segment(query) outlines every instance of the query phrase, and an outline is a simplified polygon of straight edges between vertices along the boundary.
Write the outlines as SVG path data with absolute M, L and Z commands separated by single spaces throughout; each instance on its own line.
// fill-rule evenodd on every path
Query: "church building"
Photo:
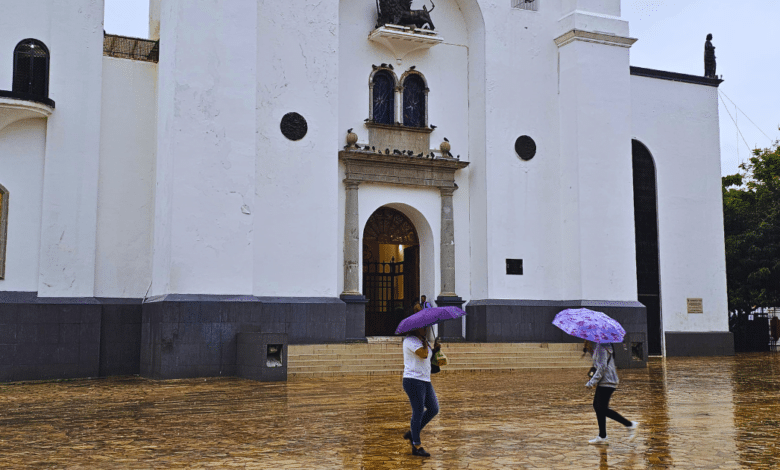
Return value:
M 435 305 L 457 305 L 469 315 L 437 327 L 445 341 L 504 343 L 576 342 L 550 323 L 557 312 L 573 306 L 601 310 L 621 322 L 642 355 L 733 355 L 733 339 L 728 327 L 717 92 L 721 79 L 630 66 L 632 37 L 619 0 L 216 0 L 150 0 L 150 39 L 121 37 L 103 31 L 103 0 L 32 0 L 5 4 L 0 29 L 0 381 L 139 374 L 154 378 L 236 375 L 236 336 L 244 331 L 286 334 L 290 345 L 355 342 L 391 335 L 422 294 Z

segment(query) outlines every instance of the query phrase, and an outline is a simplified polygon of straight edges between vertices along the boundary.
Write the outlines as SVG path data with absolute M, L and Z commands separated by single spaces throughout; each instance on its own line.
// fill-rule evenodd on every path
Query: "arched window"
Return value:
M 415 73 L 407 76 L 403 83 L 403 125 L 411 127 L 426 127 L 426 94 L 427 88 L 425 82 L 421 76 Z
M 395 85 L 395 79 L 389 71 L 381 70 L 374 74 L 372 82 L 372 117 L 374 123 L 394 125 Z
M 6 242 L 8 210 L 8 192 L 4 186 L 0 185 L 0 279 L 4 279 L 5 267 Z
M 30 94 L 45 98 L 48 98 L 49 78 L 49 49 L 41 42 L 34 39 L 25 39 L 16 46 L 14 53 L 14 61 L 12 91 L 22 93 Z

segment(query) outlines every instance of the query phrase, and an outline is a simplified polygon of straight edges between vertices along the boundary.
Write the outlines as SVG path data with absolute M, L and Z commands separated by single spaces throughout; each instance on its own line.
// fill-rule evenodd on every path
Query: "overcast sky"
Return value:
M 720 86 L 721 169 L 724 175 L 736 173 L 738 163 L 748 158 L 750 148 L 758 147 L 765 148 L 780 137 L 780 57 L 777 24 L 780 19 L 780 0 L 622 0 L 622 17 L 629 21 L 631 36 L 640 40 L 631 48 L 631 65 L 703 76 L 703 47 L 707 33 L 713 33 L 717 59 L 717 73 L 725 80 Z M 148 0 L 105 0 L 105 29 L 108 33 L 139 37 L 148 37 Z

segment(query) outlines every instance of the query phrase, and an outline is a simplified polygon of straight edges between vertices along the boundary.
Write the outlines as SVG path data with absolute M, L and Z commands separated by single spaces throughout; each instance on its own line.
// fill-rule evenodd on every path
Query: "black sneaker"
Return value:
M 415 448 L 416 447 L 412 446 L 412 454 L 416 456 L 429 457 L 432 455 L 423 449 L 425 448 L 421 447 Z
M 411 441 L 411 432 L 409 431 L 407 431 L 403 436 L 404 439 L 407 440 Z

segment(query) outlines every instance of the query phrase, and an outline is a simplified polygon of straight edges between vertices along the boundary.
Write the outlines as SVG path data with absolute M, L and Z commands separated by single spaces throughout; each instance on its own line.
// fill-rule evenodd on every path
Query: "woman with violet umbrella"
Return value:
M 431 347 L 432 334 L 430 326 L 409 331 L 403 341 L 404 366 L 403 381 L 403 387 L 410 400 L 412 411 L 410 430 L 404 434 L 404 438 L 410 441 L 413 455 L 425 457 L 431 456 L 421 445 L 420 434 L 422 430 L 439 411 L 438 401 L 431 382 L 431 355 L 436 353 L 440 348 L 440 344 L 436 341 Z
M 596 343 L 595 350 L 591 341 L 585 341 L 585 350 L 592 354 L 595 371 L 592 377 L 585 385 L 589 388 L 596 387 L 593 403 L 593 407 L 595 411 L 599 428 L 599 435 L 588 442 L 593 445 L 608 445 L 606 422 L 607 417 L 621 424 L 630 432 L 628 441 L 633 440 L 639 423 L 635 421 L 630 421 L 615 411 L 609 408 L 610 399 L 619 382 L 613 357 L 614 353 L 612 345 L 608 343 Z
M 608 445 L 606 426 L 606 417 L 621 423 L 630 432 L 629 441 L 634 439 L 636 430 L 639 423 L 630 421 L 609 408 L 609 401 L 619 382 L 614 359 L 614 351 L 611 343 L 618 343 L 622 342 L 626 333 L 623 327 L 616 321 L 604 313 L 584 308 L 566 309 L 558 313 L 552 323 L 566 333 L 579 338 L 585 339 L 585 351 L 591 353 L 593 358 L 593 366 L 589 374 L 591 378 L 585 385 L 589 388 L 596 387 L 593 405 L 596 415 L 599 428 L 599 436 L 588 442 L 594 445 Z

